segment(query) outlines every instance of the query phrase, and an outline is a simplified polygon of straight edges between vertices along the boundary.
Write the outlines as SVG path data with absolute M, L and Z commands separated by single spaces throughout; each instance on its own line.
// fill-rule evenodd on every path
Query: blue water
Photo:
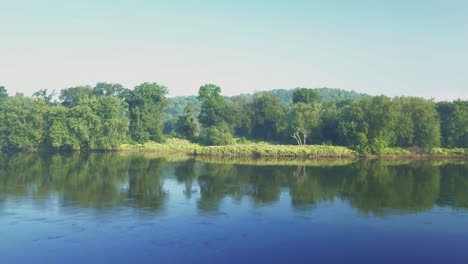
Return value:
M 175 168 L 184 168 L 184 161 L 157 161 L 159 173 L 143 184 L 138 193 L 132 190 L 132 162 L 122 165 L 128 167 L 124 175 L 114 175 L 117 180 L 106 183 L 88 171 L 76 178 L 68 171 L 62 177 L 52 171 L 51 166 L 69 166 L 68 160 L 56 163 L 37 157 L 40 169 L 31 171 L 20 167 L 4 166 L 0 179 L 0 263 L 350 263 L 468 263 L 468 210 L 465 203 L 468 192 L 458 183 L 456 192 L 446 186 L 451 177 L 450 172 L 458 173 L 456 179 L 468 180 L 465 164 L 412 166 L 404 165 L 380 165 L 379 169 L 360 176 L 352 175 L 356 168 L 363 165 L 354 163 L 337 167 L 309 166 L 311 173 L 296 181 L 308 191 L 318 193 L 316 201 L 297 203 L 292 191 L 291 175 L 281 175 L 296 171 L 295 165 L 227 165 L 208 177 L 207 170 L 213 171 L 223 165 L 208 165 L 203 161 L 190 162 L 187 166 L 196 166 L 190 181 L 175 177 Z M 370 190 L 358 188 L 353 192 L 343 185 L 352 180 L 351 186 L 358 184 L 382 170 L 382 166 L 396 172 L 411 170 L 413 188 L 409 200 L 402 201 L 397 197 L 406 193 L 391 183 L 393 197 L 379 200 L 381 192 L 368 196 L 373 202 L 358 204 L 354 198 Z M 427 169 L 440 171 L 435 178 L 416 175 L 418 170 Z M 378 182 L 401 176 L 390 173 L 379 178 Z M 316 187 L 309 189 L 304 182 L 317 181 Z M 88 164 L 90 157 L 71 157 Z M 109 165 L 107 156 L 102 163 L 98 162 L 99 167 Z M 155 167 L 149 162 L 148 170 L 154 171 Z M 428 180 L 435 187 L 427 189 Z M 430 197 L 430 204 L 420 198 Z M 335 176 L 343 180 L 329 180 Z M 98 189 L 94 180 L 102 184 Z M 122 159 L 118 155 L 109 159 Z M 346 171 L 350 175 L 337 175 Z M 270 186 L 269 180 L 276 183 Z

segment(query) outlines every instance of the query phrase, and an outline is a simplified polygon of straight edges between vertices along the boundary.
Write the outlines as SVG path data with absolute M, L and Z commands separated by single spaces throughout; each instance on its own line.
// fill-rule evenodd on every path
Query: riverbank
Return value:
M 346 158 L 355 157 L 358 153 L 345 147 L 338 146 L 316 145 L 295 146 L 293 145 L 276 145 L 265 143 L 257 143 L 237 144 L 221 146 L 204 146 L 184 140 L 178 139 L 169 139 L 164 143 L 149 142 L 142 144 L 124 144 L 117 150 L 127 152 L 153 152 L 176 153 L 183 153 L 192 155 L 209 156 L 228 156 L 251 157 L 313 157 Z
M 429 152 L 423 152 L 400 148 L 385 148 L 381 156 L 364 156 L 360 155 L 355 151 L 343 146 L 315 145 L 305 145 L 301 146 L 293 145 L 275 145 L 267 143 L 241 143 L 223 146 L 204 146 L 184 140 L 174 139 L 169 139 L 164 143 L 149 142 L 142 144 L 122 144 L 120 148 L 115 151 L 124 152 L 149 152 L 172 153 L 182 153 L 190 155 L 211 156 L 251 157 L 290 157 L 313 158 L 354 158 L 358 157 L 375 158 L 468 158 L 468 149 L 456 149 L 436 148 Z

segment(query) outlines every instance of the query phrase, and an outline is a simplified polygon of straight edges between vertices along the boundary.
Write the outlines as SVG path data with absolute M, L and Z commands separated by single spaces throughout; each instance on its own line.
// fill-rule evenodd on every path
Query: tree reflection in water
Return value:
M 256 204 L 270 204 L 278 201 L 282 192 L 287 191 L 291 199 L 291 204 L 295 209 L 308 210 L 325 201 L 332 202 L 336 199 L 343 199 L 362 213 L 381 216 L 392 213 L 406 213 L 428 210 L 435 206 L 448 206 L 461 209 L 468 209 L 468 165 L 463 162 L 360 160 L 345 164 L 331 165 L 327 160 L 296 165 L 256 161 L 255 165 L 233 161 L 220 161 L 210 160 L 206 162 L 189 157 L 176 160 L 142 154 L 93 153 L 87 154 L 52 155 L 26 154 L 0 155 L 0 206 L 9 199 L 31 198 L 37 203 L 53 195 L 59 196 L 60 206 L 79 206 L 105 210 L 121 206 L 127 206 L 155 213 L 168 205 L 168 192 L 164 188 L 164 181 L 173 178 L 184 186 L 183 191 L 186 199 L 197 199 L 198 210 L 205 212 L 218 211 L 223 200 L 227 197 L 240 201 L 242 197 L 248 197 Z

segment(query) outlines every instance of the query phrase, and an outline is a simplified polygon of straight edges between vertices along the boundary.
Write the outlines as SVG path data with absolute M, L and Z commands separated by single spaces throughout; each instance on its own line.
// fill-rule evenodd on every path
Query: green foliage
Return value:
M 101 121 L 100 128 L 97 135 L 97 147 L 100 149 L 115 149 L 127 138 L 129 125 L 128 110 L 126 103 L 120 102 L 122 101 L 115 97 L 105 96 L 107 97 L 97 97 L 97 106 L 96 111 Z
M 339 134 L 339 119 L 342 106 L 338 107 L 338 104 L 333 102 L 323 102 L 322 105 L 320 115 L 319 134 L 317 138 L 311 138 L 316 142 L 320 142 L 328 144 L 340 145 L 344 145 L 343 140 Z
M 47 122 L 46 131 L 46 135 L 45 144 L 50 147 L 58 149 L 80 149 L 80 142 L 74 139 L 71 134 L 69 128 L 69 118 L 68 120 L 69 113 L 69 109 L 65 107 L 61 106 L 57 106 L 50 109 L 46 116 L 46 124 Z
M 120 98 L 124 98 L 129 95 L 130 91 L 122 86 L 121 84 L 115 84 L 109 83 L 101 82 L 96 84 L 96 85 L 93 89 L 93 94 L 99 96 L 116 96 Z
M 63 89 L 60 93 L 59 99 L 62 101 L 62 105 L 69 107 L 71 107 L 77 105 L 82 99 L 91 97 L 93 94 L 93 88 L 90 86 L 79 86 L 75 87 L 70 87 L 72 88 Z
M 229 145 L 235 143 L 234 139 L 231 134 L 228 130 L 226 126 L 222 127 L 224 126 L 219 127 L 211 126 L 213 127 L 208 127 L 203 129 L 201 134 L 200 137 L 200 141 L 202 144 L 210 146 L 213 145 L 217 146 L 222 145 Z
M 4 86 L 1 86 L 0 84 L 0 101 L 4 100 L 4 99 L 8 98 L 8 93 Z
M 127 138 L 129 122 L 126 104 L 122 102 L 116 97 L 107 96 L 93 97 L 90 98 L 86 97 L 80 100 L 78 104 L 72 107 L 68 108 L 60 106 L 51 108 L 47 115 L 47 129 L 46 146 L 58 149 L 115 149 Z
M 331 88 L 317 88 L 315 89 L 308 89 L 306 90 L 311 90 L 317 93 L 318 97 L 324 102 L 332 102 L 348 100 L 358 100 L 369 95 L 353 92 L 355 91 L 347 91 L 339 89 Z M 289 105 L 293 103 L 293 94 L 297 89 L 277 89 L 271 91 L 265 92 L 275 96 L 279 98 L 283 105 Z M 299 89 L 304 89 L 306 88 L 296 88 Z
M 188 104 L 192 104 L 195 116 L 199 116 L 201 106 L 201 102 L 199 101 L 197 96 L 178 96 L 176 97 L 168 98 L 169 104 L 165 109 L 165 120 L 167 121 L 172 119 L 176 119 L 181 115 L 183 115 Z
M 284 117 L 285 113 L 278 98 L 269 94 L 265 93 L 259 93 L 254 96 L 253 100 L 247 107 L 250 109 L 251 117 L 252 136 L 259 139 L 266 140 L 274 140 L 279 138 L 280 127 L 280 122 L 277 122 Z
M 239 144 L 234 144 L 233 140 L 229 145 L 207 146 L 201 146 L 186 140 L 172 138 L 167 140 L 164 144 L 153 142 L 148 142 L 144 144 L 122 144 L 120 149 L 130 151 L 134 150 L 164 152 L 162 153 L 179 152 L 191 154 L 208 155 L 242 156 L 283 156 L 306 157 L 351 157 L 357 153 L 345 147 L 317 145 L 298 146 L 288 145 L 274 145 L 266 143 L 258 143 L 246 142 Z
M 197 140 L 195 139 L 199 136 L 200 130 L 199 125 L 195 115 L 195 110 L 193 105 L 192 104 L 188 104 L 185 109 L 185 114 L 178 117 L 177 121 L 175 125 L 176 126 L 175 130 L 178 136 L 192 141 Z
M 199 88 L 198 98 L 202 103 L 200 113 L 198 118 L 203 127 L 200 141 L 204 144 L 211 145 L 218 145 L 229 144 L 233 142 L 232 132 L 239 126 L 240 118 L 234 106 L 226 101 L 220 94 L 221 92 L 221 88 L 212 84 L 207 84 Z
M 99 118 L 97 114 L 93 108 L 97 106 L 95 97 L 91 99 L 87 98 L 84 98 L 68 112 L 68 125 L 69 133 L 73 143 L 73 148 L 77 148 L 96 149 L 98 148 L 97 139 L 98 141 L 98 132 L 100 129 L 101 123 Z
M 256 144 L 248 144 L 220 146 L 214 146 L 202 148 L 197 154 L 206 155 L 219 155 L 242 156 L 283 156 L 306 157 L 332 157 L 353 156 L 355 152 L 345 147 L 317 145 L 304 145 L 300 146 L 286 145 L 274 145 L 262 143 Z
M 130 112 L 130 133 L 133 139 L 139 142 L 145 142 L 149 140 L 160 141 L 162 140 L 163 132 L 162 134 L 163 127 L 164 109 L 168 104 L 166 96 L 168 92 L 167 88 L 156 83 L 143 83 L 143 84 L 136 86 L 132 92 L 128 101 Z
M 282 147 L 262 149 L 254 142 L 263 141 L 278 144 L 294 144 L 293 136 L 298 144 L 322 144 L 321 149 L 330 144 L 348 146 L 359 154 L 391 156 L 396 155 L 445 155 L 443 151 L 456 156 L 468 145 L 468 102 L 462 101 L 435 103 L 431 100 L 409 97 L 390 98 L 383 96 L 374 97 L 330 88 L 313 89 L 299 88 L 292 90 L 280 90 L 230 97 L 221 97 L 221 87 L 210 84 L 200 87 L 198 96 L 167 98 L 168 89 L 156 83 L 144 83 L 130 90 L 121 85 L 101 82 L 93 86 L 79 86 L 62 90 L 58 102 L 54 101 L 54 93 L 39 89 L 31 99 L 20 94 L 9 98 L 4 87 L 0 87 L 0 147 L 4 150 L 30 150 L 42 147 L 56 149 L 116 149 L 124 142 L 135 142 L 143 145 L 147 142 L 162 142 L 171 135 L 208 145 L 217 145 L 220 152 L 261 155 L 312 155 L 309 149 Z M 255 145 L 255 151 L 247 150 L 243 153 L 237 143 L 248 149 Z M 202 152 L 219 153 L 214 150 L 202 148 Z M 436 148 L 441 145 L 454 150 Z M 233 144 L 233 149 L 224 147 Z
M 229 123 L 229 129 L 234 129 L 239 123 L 238 116 L 235 109 L 231 104 L 227 103 L 225 99 L 220 95 L 221 91 L 221 88 L 215 85 L 211 84 L 203 85 L 199 90 L 198 99 L 202 102 L 201 107 L 200 113 L 198 117 L 201 124 L 205 127 L 209 127 L 213 126 L 217 127 L 222 126 Z
M 33 97 L 38 98 L 42 98 L 46 103 L 51 104 L 53 103 L 52 100 L 56 93 L 57 92 L 53 91 L 49 93 L 47 89 L 42 89 L 38 91 L 34 93 L 33 92 Z
M 382 150 L 391 145 L 395 139 L 394 128 L 396 119 L 395 110 L 392 106 L 391 99 L 384 96 L 367 97 L 355 102 L 343 109 L 341 114 L 339 127 L 341 134 L 346 140 L 347 145 L 351 146 L 359 152 L 365 154 L 381 154 Z
M 47 109 L 47 106 L 44 100 L 37 100 L 19 95 L 2 99 L 0 106 L 0 148 L 4 150 L 30 150 L 38 147 L 43 140 L 45 123 L 44 118 L 44 114 Z
M 427 150 L 440 146 L 440 139 L 441 135 L 440 128 L 440 119 L 438 114 L 435 108 L 435 103 L 429 100 L 425 100 L 421 98 L 413 98 L 413 110 L 414 134 L 414 144 L 423 148 Z
M 296 89 L 295 89 L 292 96 L 293 104 L 301 103 L 308 104 L 312 104 L 317 102 L 321 100 L 320 99 L 318 92 L 313 89 L 302 88 L 298 88 Z
M 386 147 L 394 146 L 405 147 L 417 146 L 427 150 L 440 145 L 440 122 L 438 114 L 432 101 L 419 98 L 410 98 L 404 97 L 392 99 L 382 96 L 376 97 L 368 97 L 355 102 L 344 108 L 341 114 L 339 127 L 342 137 L 346 139 L 345 143 L 364 154 L 372 154 L 381 155 Z
M 321 107 L 320 103 L 313 103 L 311 102 L 307 104 L 302 102 L 298 102 L 293 105 L 290 111 L 288 119 L 290 123 L 290 130 L 292 134 L 292 137 L 296 139 L 298 145 L 307 145 L 307 139 L 311 134 L 314 130 L 318 133 L 320 122 L 320 115 Z
M 453 102 L 441 102 L 437 104 L 437 110 L 440 116 L 441 120 L 441 131 L 443 142 L 443 146 L 447 147 L 451 147 L 468 148 L 468 101 L 457 100 Z
M 435 156 L 449 156 L 447 157 L 454 156 L 468 156 L 468 149 L 466 148 L 453 148 L 449 149 L 445 148 L 434 148 L 428 153 Z
M 396 109 L 396 122 L 395 131 L 396 141 L 396 145 L 402 147 L 408 147 L 413 146 L 414 142 L 415 132 L 415 128 L 413 110 L 413 104 L 411 98 L 405 97 L 401 97 L 399 98 L 395 98 L 394 101 Z
M 224 122 L 225 113 L 224 111 L 226 104 L 224 98 L 220 95 L 221 91 L 221 87 L 210 84 L 206 84 L 208 85 L 201 86 L 198 93 L 198 99 L 202 102 L 201 109 L 199 116 L 199 120 L 203 126 L 208 127 L 212 126 L 216 126 Z

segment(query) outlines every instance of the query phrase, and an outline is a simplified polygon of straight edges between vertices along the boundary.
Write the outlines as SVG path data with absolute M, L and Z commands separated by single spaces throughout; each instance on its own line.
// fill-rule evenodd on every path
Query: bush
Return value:
M 203 130 L 201 136 L 200 135 L 201 142 L 202 144 L 210 146 L 215 145 L 215 146 L 224 145 L 230 145 L 235 143 L 235 141 L 231 134 L 227 131 L 223 131 L 215 127 L 208 127 Z

